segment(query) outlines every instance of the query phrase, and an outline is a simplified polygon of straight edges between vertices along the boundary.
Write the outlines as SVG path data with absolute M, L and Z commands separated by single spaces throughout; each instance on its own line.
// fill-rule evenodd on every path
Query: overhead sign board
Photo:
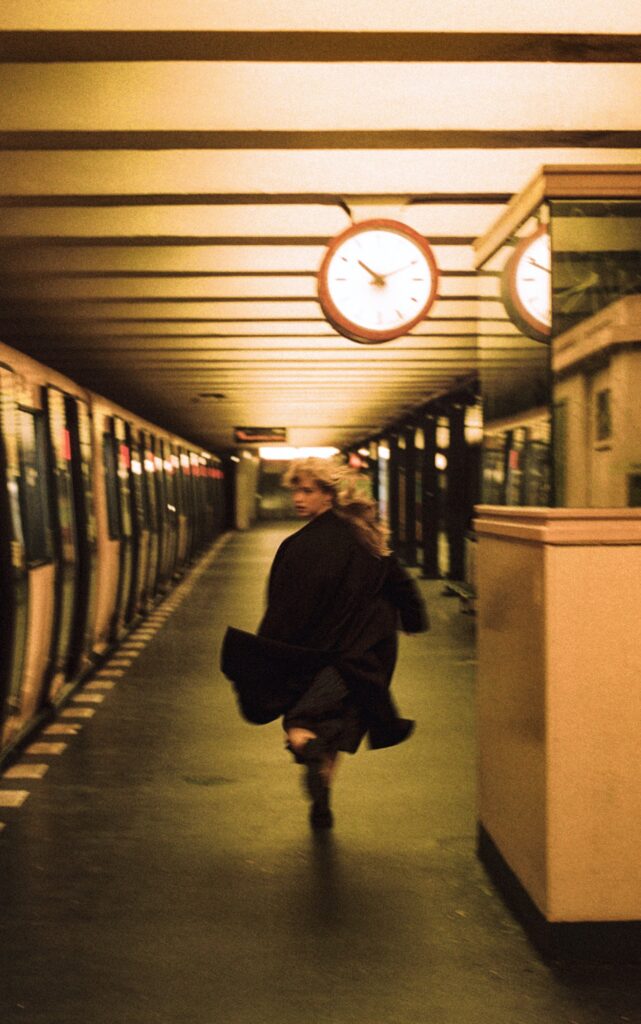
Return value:
M 287 442 L 287 428 L 281 427 L 236 427 L 234 430 L 234 439 L 237 444 L 258 444 Z

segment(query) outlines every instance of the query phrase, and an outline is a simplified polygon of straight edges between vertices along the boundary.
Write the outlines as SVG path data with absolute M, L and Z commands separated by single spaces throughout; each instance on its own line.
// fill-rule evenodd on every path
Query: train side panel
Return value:
M 165 594 L 198 553 L 221 531 L 224 520 L 222 461 L 79 386 L 28 357 L 0 344 L 0 758 L 33 728 L 42 712 L 64 701 L 70 692 Z

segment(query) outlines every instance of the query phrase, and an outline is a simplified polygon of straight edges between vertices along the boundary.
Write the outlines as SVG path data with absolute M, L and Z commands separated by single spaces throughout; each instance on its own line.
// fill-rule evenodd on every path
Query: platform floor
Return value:
M 67 744 L 62 752 L 34 746 L 0 782 L 0 946 L 0 1020 L 5 1024 L 457 1024 L 614 1024 L 641 1021 L 641 968 L 611 966 L 557 967 L 544 964 L 501 902 L 475 856 L 473 660 L 473 619 L 460 613 L 457 598 L 442 597 L 439 582 L 423 583 L 430 602 L 434 630 L 423 637 L 403 637 L 394 691 L 403 712 L 419 721 L 413 740 L 391 751 L 362 751 L 342 763 L 334 801 L 337 827 L 323 840 L 310 833 L 298 769 L 284 752 L 279 724 L 256 728 L 241 721 L 228 685 L 217 669 L 218 648 L 227 623 L 253 630 L 261 614 L 267 569 L 278 542 L 294 527 L 287 523 L 232 536 L 204 571 L 131 638 L 130 651 L 112 660 L 58 723 L 75 731 L 38 736 L 40 742 Z M 37 765 L 48 766 L 42 779 L 23 777 Z

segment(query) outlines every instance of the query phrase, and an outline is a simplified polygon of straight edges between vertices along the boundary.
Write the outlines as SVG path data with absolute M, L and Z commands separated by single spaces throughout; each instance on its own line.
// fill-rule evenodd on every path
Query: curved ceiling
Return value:
M 502 0 L 480 15 L 478 4 L 458 0 L 437 13 L 409 0 L 389 5 L 289 2 L 217 4 L 166 0 L 136 11 L 123 2 L 5 0 L 0 11 L 0 207 L 0 338 L 147 417 L 217 451 L 232 448 L 234 426 L 286 426 L 291 444 L 346 444 L 379 431 L 417 405 L 475 376 L 478 334 L 499 367 L 516 334 L 500 302 L 495 279 L 473 270 L 472 241 L 492 226 L 510 200 L 544 164 L 641 163 L 641 38 L 638 34 L 638 3 L 580 3 L 524 5 Z M 317 300 L 316 274 L 329 240 L 355 220 L 374 215 L 398 218 L 429 237 L 440 271 L 438 298 L 427 319 L 403 338 L 377 347 L 360 346 L 338 335 L 324 319 Z

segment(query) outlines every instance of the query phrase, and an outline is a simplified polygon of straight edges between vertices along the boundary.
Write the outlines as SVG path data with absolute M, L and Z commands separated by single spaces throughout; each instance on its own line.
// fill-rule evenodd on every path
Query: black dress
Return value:
M 270 572 L 267 607 L 257 637 L 313 652 L 315 657 L 322 656 L 324 667 L 297 670 L 299 695 L 285 710 L 284 727 L 290 728 L 295 725 L 312 729 L 334 748 L 354 752 L 367 731 L 371 747 L 384 747 L 400 742 L 408 735 L 414 723 L 399 717 L 389 691 L 397 655 L 397 629 L 400 624 L 405 632 L 419 632 L 429 628 L 426 608 L 416 584 L 394 556 L 376 557 L 364 547 L 350 522 L 330 509 L 287 538 L 279 547 Z

